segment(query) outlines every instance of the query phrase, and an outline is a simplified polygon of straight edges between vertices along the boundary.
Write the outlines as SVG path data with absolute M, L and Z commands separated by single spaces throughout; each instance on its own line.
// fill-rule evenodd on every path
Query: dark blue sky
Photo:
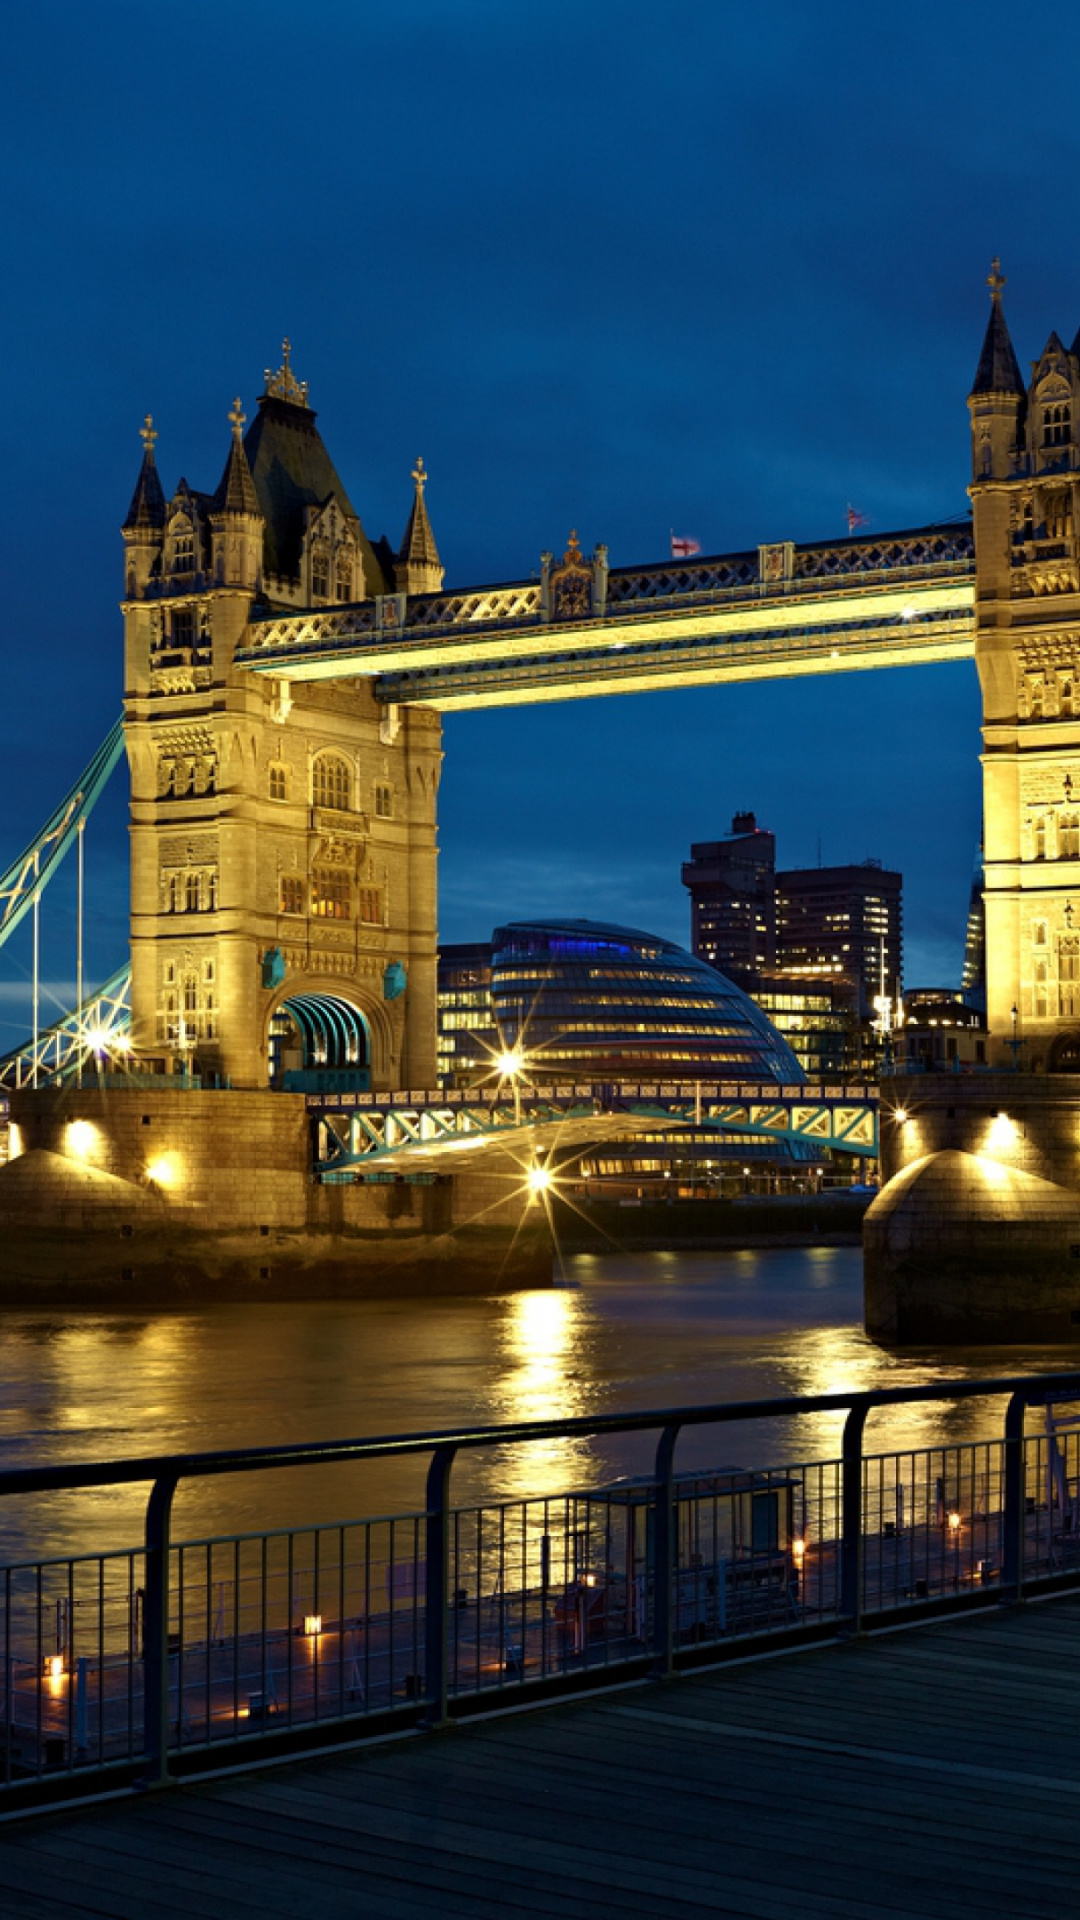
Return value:
M 1079 134 L 1072 104 L 1080 30 L 1066 10 L 1039 39 L 1012 5 L 763 4 L 754 10 L 696 0 L 670 11 L 634 0 L 395 0 L 391 7 L 326 0 L 303 13 L 276 0 L 188 0 L 182 9 L 64 0 L 49 9 L 14 9 L 5 23 L 3 255 L 9 294 L 4 309 L 4 864 L 76 774 L 119 708 L 121 677 L 119 529 L 138 465 L 141 416 L 153 412 L 165 485 L 217 483 L 236 391 L 249 410 L 287 331 L 330 449 L 369 534 L 401 537 L 416 454 L 428 462 L 432 519 L 451 585 L 528 576 L 573 527 L 622 565 L 664 558 L 672 526 L 714 551 L 841 534 L 848 500 L 880 531 L 963 512 L 968 465 L 965 401 L 985 324 L 990 256 L 1004 258 L 1008 317 L 1022 365 L 1080 321 L 1080 249 L 1074 235 Z M 904 871 L 909 983 L 956 977 L 979 809 L 975 670 L 957 666 L 449 717 L 442 808 L 443 936 L 484 936 L 498 918 L 549 910 L 622 918 L 685 941 L 689 924 L 678 870 L 690 842 L 725 830 L 735 809 L 755 808 L 790 865 L 876 856 Z M 119 793 L 89 846 L 96 913 L 90 964 L 103 974 L 123 956 L 125 840 Z M 47 972 L 69 974 L 70 902 L 58 900 Z M 26 954 L 0 951 L 0 996 L 10 995 Z

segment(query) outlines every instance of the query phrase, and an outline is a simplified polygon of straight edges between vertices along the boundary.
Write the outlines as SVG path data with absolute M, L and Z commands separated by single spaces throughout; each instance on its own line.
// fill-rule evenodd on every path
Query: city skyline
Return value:
M 614 566 L 663 560 L 673 533 L 713 553 L 845 534 L 850 505 L 876 534 L 965 513 L 969 457 L 965 404 L 986 322 L 990 257 L 1003 257 L 1010 328 L 1022 362 L 1080 321 L 1080 264 L 1060 243 L 1056 205 L 1035 183 L 1068 176 L 1077 135 L 1045 122 L 1036 48 L 1016 47 L 1006 144 L 992 110 L 1006 7 L 989 5 L 973 40 L 959 11 L 908 8 L 902 37 L 885 9 L 839 5 L 824 22 L 783 4 L 752 22 L 691 5 L 677 37 L 644 6 L 502 10 L 461 0 L 410 0 L 387 22 L 326 4 L 307 38 L 280 4 L 190 9 L 191 59 L 125 0 L 90 18 L 74 5 L 12 23 L 7 143 L 12 192 L 0 217 L 15 294 L 0 325 L 8 371 L 5 864 L 34 831 L 113 721 L 121 699 L 120 525 L 137 469 L 142 416 L 153 413 L 165 485 L 215 486 L 228 446 L 228 410 L 237 391 L 248 414 L 287 332 L 329 448 L 369 536 L 401 539 L 417 453 L 431 471 L 428 500 L 449 586 L 529 577 L 575 527 L 585 548 L 606 541 Z M 909 982 L 958 980 L 980 805 L 977 682 L 967 664 L 449 716 L 440 818 L 443 937 L 485 937 L 498 921 L 554 912 L 595 914 L 689 942 L 680 862 L 745 809 L 778 832 L 789 866 L 878 859 L 904 873 Z M 118 964 L 125 935 L 126 831 L 121 780 L 88 837 L 94 913 L 87 978 Z M 0 1021 L 27 962 L 8 949 L 0 962 Z M 56 905 L 54 955 L 70 944 L 71 901 Z

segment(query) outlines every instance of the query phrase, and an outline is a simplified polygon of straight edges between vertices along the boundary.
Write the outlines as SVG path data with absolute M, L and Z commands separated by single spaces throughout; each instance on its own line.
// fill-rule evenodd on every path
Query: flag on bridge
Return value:
M 672 558 L 684 558 L 699 554 L 701 550 L 701 542 L 693 537 L 677 536 L 671 529 L 670 542 Z
M 861 513 L 854 509 L 849 502 L 846 508 L 846 513 L 849 535 L 858 528 L 869 525 L 869 516 Z

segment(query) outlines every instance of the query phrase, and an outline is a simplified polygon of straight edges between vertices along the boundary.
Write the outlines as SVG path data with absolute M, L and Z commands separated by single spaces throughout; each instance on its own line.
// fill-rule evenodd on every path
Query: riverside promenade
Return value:
M 1070 1595 L 772 1655 L 564 1703 L 305 1759 L 0 1823 L 0 1907 L 6 1920 L 216 1920 L 279 1914 L 322 1920 L 551 1920 L 692 1920 L 703 1915 L 755 1920 L 979 1920 L 1059 1920 L 1076 1906 L 1074 1827 L 1080 1803 L 1080 1596 Z

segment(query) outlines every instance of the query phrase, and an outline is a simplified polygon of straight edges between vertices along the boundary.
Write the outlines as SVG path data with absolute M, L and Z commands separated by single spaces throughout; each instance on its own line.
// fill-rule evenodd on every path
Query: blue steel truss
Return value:
M 89 1082 L 98 1075 L 120 1067 L 127 1053 L 130 1030 L 130 964 L 126 964 L 101 987 L 83 1001 L 82 1005 L 39 1034 L 36 1045 L 31 1040 L 0 1058 L 0 1088 L 11 1091 L 22 1087 L 45 1085 L 72 1079 L 85 1069 Z
M 463 1163 L 459 1156 L 468 1148 L 569 1146 L 663 1127 L 794 1142 L 871 1159 L 878 1156 L 878 1095 L 875 1086 L 854 1088 L 687 1083 L 582 1085 L 567 1089 L 516 1089 L 504 1082 L 494 1087 L 426 1093 L 309 1095 L 306 1106 L 320 1128 L 315 1167 L 322 1177 L 443 1162 L 446 1171 Z
M 117 721 L 77 782 L 15 862 L 0 877 L 0 947 L 6 942 L 30 909 L 37 894 L 50 881 L 95 804 L 123 753 L 122 721 Z

